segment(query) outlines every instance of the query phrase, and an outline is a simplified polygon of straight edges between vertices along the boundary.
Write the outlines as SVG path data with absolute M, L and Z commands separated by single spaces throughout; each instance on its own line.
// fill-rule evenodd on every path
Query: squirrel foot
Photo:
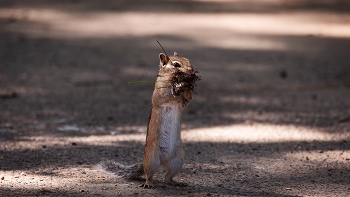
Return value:
M 146 183 L 148 182 L 141 184 L 140 187 L 143 187 L 145 189 L 152 189 L 156 187 L 151 183 Z

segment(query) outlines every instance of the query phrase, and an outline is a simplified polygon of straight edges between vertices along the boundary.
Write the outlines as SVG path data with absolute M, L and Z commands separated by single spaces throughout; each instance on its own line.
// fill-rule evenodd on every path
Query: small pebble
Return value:
M 286 70 L 285 72 L 284 70 L 280 72 L 280 78 L 284 79 L 288 77 L 286 76 L 288 76 Z

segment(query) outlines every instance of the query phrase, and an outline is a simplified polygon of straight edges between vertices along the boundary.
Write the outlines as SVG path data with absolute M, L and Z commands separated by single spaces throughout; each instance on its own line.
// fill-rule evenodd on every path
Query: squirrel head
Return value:
M 161 75 L 168 74 L 172 74 L 178 72 L 182 72 L 188 74 L 194 74 L 195 72 L 194 67 L 193 67 L 188 59 L 180 56 L 175 52 L 174 51 L 174 56 L 168 56 L 167 54 L 161 53 L 159 54 L 160 64 L 159 66 L 160 68 L 159 74 Z
M 168 56 L 167 54 L 161 53 L 159 55 L 160 63 L 159 67 L 160 67 L 159 71 L 156 85 L 157 95 L 163 95 L 163 98 L 166 95 L 173 100 L 177 100 L 182 101 L 183 107 L 187 105 L 192 98 L 192 94 L 193 90 L 196 85 L 195 82 L 201 79 L 194 73 L 196 73 L 195 69 L 188 59 L 180 56 L 175 52 L 173 56 Z

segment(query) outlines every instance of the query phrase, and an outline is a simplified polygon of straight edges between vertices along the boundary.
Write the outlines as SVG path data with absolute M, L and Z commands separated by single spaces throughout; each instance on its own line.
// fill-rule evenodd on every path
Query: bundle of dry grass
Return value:
M 195 74 L 189 74 L 182 72 L 178 72 L 174 74 L 172 80 L 172 86 L 173 90 L 172 92 L 174 96 L 178 96 L 181 94 L 179 93 L 184 93 L 192 91 L 194 92 L 194 88 L 196 87 L 196 81 L 198 81 L 202 78 L 194 73 Z

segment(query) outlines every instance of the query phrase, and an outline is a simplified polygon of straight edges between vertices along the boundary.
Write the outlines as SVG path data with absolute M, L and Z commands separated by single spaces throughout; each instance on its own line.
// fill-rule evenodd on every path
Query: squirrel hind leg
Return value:
M 173 177 L 177 175 L 180 171 L 182 169 L 183 163 L 183 158 L 177 157 L 168 161 L 164 166 L 166 169 L 165 181 L 169 184 L 175 185 L 179 185 L 180 184 L 173 180 Z
M 146 181 L 144 184 L 140 185 L 145 188 L 154 188 L 153 181 L 153 177 L 157 170 L 149 169 L 147 170 L 145 170 L 146 177 Z
M 154 174 L 158 171 L 161 165 L 160 158 L 159 160 L 159 155 L 158 157 L 154 155 L 146 155 L 145 158 L 143 166 L 144 166 L 144 171 L 146 176 L 146 180 L 145 184 L 140 185 L 145 188 L 153 188 L 153 178 Z

